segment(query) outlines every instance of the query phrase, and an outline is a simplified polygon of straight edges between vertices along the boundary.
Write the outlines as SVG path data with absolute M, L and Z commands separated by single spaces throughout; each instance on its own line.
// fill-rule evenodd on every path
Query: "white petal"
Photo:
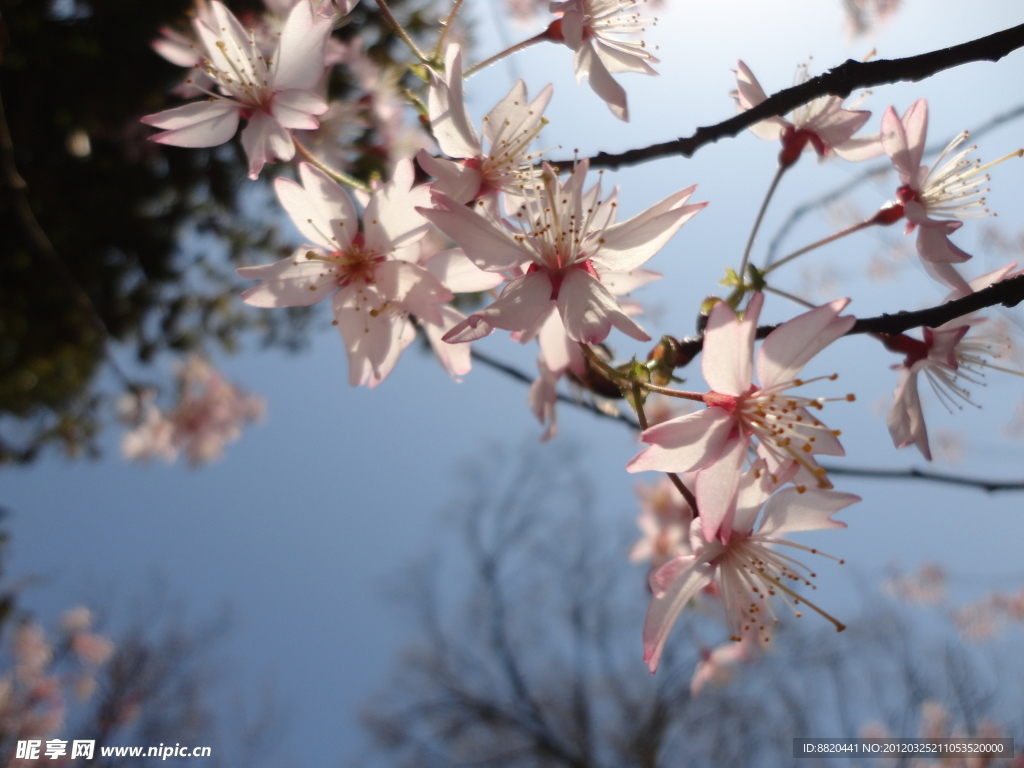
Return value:
M 231 139 L 237 130 L 242 105 L 226 99 L 218 99 L 196 102 L 140 118 L 142 122 L 166 131 L 151 137 L 154 142 L 175 146 L 190 147 L 210 147 L 219 145 Z
M 400 303 L 405 310 L 434 324 L 441 324 L 442 319 L 438 305 L 443 304 L 454 298 L 452 293 L 442 285 L 438 279 L 423 267 L 400 261 L 387 261 L 378 267 L 375 275 L 381 296 L 386 300 Z

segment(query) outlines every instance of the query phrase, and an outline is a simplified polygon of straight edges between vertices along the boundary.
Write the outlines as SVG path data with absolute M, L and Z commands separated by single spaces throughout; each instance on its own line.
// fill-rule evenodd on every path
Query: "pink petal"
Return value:
M 471 346 L 467 344 L 453 344 L 442 341 L 442 336 L 465 319 L 463 314 L 449 305 L 444 305 L 439 307 L 441 318 L 441 324 L 436 324 L 425 322 L 423 328 L 436 358 L 453 379 L 457 381 L 471 370 Z
M 188 147 L 207 147 L 216 146 L 230 140 L 237 130 L 242 105 L 226 99 L 212 99 L 185 105 L 141 118 L 141 122 L 166 130 L 151 137 L 154 142 L 175 146 Z
M 558 295 L 558 307 L 568 336 L 573 340 L 590 344 L 599 343 L 605 339 L 613 326 L 635 339 L 648 342 L 651 338 L 645 331 L 623 312 L 614 298 L 599 280 L 582 269 L 574 268 L 565 273 Z
M 808 489 L 802 493 L 791 485 L 774 494 L 767 502 L 761 525 L 756 533 L 758 537 L 776 537 L 798 531 L 845 528 L 847 523 L 830 519 L 832 515 L 851 504 L 861 501 L 860 497 L 852 494 L 814 489 Z
M 358 221 L 354 207 L 348 195 L 340 186 L 316 168 L 306 163 L 300 163 L 299 170 L 302 186 L 286 178 L 275 178 L 274 186 L 280 202 L 302 235 L 310 242 L 320 245 L 329 252 L 346 251 L 358 229 Z
M 369 302 L 357 302 L 344 290 L 336 293 L 333 304 L 339 331 L 344 339 L 349 363 L 349 379 L 352 386 L 366 385 L 373 387 L 380 383 L 392 370 L 404 348 L 415 339 L 415 330 L 404 314 L 385 309 L 375 315 L 368 311 L 378 302 L 383 303 L 374 291 L 369 297 Z
M 293 158 L 295 150 L 290 134 L 274 118 L 263 111 L 257 111 L 252 114 L 246 127 L 241 133 L 241 142 L 249 161 L 249 178 L 255 180 L 265 164 L 276 159 L 287 161 Z
M 309 2 L 297 2 L 292 8 L 283 28 L 273 64 L 272 81 L 275 90 L 282 91 L 294 89 L 307 90 L 316 86 L 324 73 L 327 41 L 333 26 L 332 20 L 315 14 Z
M 733 519 L 743 463 L 746 456 L 748 442 L 737 437 L 727 441 L 718 459 L 697 473 L 695 491 L 703 535 L 706 541 L 713 541 L 717 536 L 724 542 L 728 542 L 733 526 Z
M 911 444 L 916 444 L 925 459 L 931 461 L 931 455 L 928 440 L 927 431 L 917 387 L 917 370 L 902 368 L 900 372 L 900 379 L 894 394 L 894 402 L 887 416 L 887 426 L 894 444 L 899 449 Z
M 695 185 L 670 196 L 651 208 L 626 221 L 613 225 L 604 231 L 600 248 L 593 255 L 594 262 L 610 270 L 628 271 L 639 267 L 657 253 L 678 230 L 708 203 L 689 205 L 682 204 L 694 193 Z
M 460 205 L 467 203 L 476 198 L 480 190 L 482 179 L 481 172 L 464 164 L 443 158 L 436 158 L 432 156 L 425 150 L 421 150 L 416 156 L 417 162 L 424 171 L 436 179 L 432 186 L 433 190 L 444 194 Z
M 470 210 L 441 194 L 437 194 L 434 199 L 441 208 L 429 209 L 424 208 L 418 209 L 423 216 L 462 247 L 469 259 L 479 268 L 491 272 L 502 272 L 532 261 L 532 252 L 516 243 L 510 236 L 488 219 Z
M 270 308 L 290 306 L 306 306 L 318 303 L 331 294 L 334 286 L 332 275 L 324 262 L 305 258 L 308 249 L 299 249 L 291 257 L 266 265 L 238 268 L 237 273 L 244 278 L 262 280 L 261 284 L 245 290 L 241 295 L 243 301 L 252 306 Z
M 613 115 L 622 120 L 628 122 L 628 112 L 626 94 L 624 90 L 612 77 L 605 65 L 596 54 L 590 45 L 584 44 L 577 49 L 575 59 L 575 69 L 578 83 L 586 76 L 589 84 L 596 94 L 605 101 Z M 563 22 L 563 33 L 566 26 Z
M 435 74 L 432 80 L 428 97 L 428 108 L 433 134 L 443 152 L 452 158 L 467 158 L 478 157 L 481 153 L 481 144 L 470 121 L 464 105 L 463 94 L 462 53 L 459 45 L 451 44 L 446 51 L 446 68 L 444 77 Z
M 754 75 L 743 61 L 738 61 L 738 68 L 735 72 L 737 83 L 737 91 L 733 94 L 736 101 L 737 112 L 741 113 L 761 103 L 767 98 L 765 93 Z M 758 122 L 750 127 L 751 132 L 760 139 L 774 141 L 779 139 L 784 128 L 791 124 L 782 117 L 776 116 Z
M 653 675 L 658 667 L 669 632 L 683 609 L 698 592 L 712 581 L 711 570 L 705 563 L 696 563 L 682 570 L 661 597 L 652 598 L 645 619 L 643 634 L 644 659 Z
M 708 408 L 670 420 L 649 428 L 642 433 L 641 439 L 650 445 L 627 464 L 627 471 L 632 473 L 646 471 L 683 472 L 703 469 L 718 459 L 736 423 L 731 415 L 718 408 Z
M 392 180 L 374 191 L 364 212 L 363 225 L 367 248 L 379 252 L 388 252 L 395 248 L 408 245 L 422 238 L 429 229 L 429 224 L 420 213 L 420 208 L 430 202 L 430 192 L 428 184 L 412 188 L 415 172 L 411 158 L 403 158 L 396 163 Z
M 600 280 L 612 295 L 619 296 L 626 295 L 639 288 L 662 277 L 661 273 L 639 268 L 628 271 L 608 271 L 595 264 Z
M 550 278 L 543 272 L 534 272 L 515 279 L 508 284 L 496 301 L 484 309 L 473 314 L 445 335 L 444 340 L 448 342 L 462 342 L 475 340 L 491 333 L 494 328 L 524 332 L 534 331 L 552 306 Z
M 286 128 L 298 130 L 314 130 L 320 126 L 314 115 L 323 115 L 328 109 L 328 103 L 312 92 L 303 90 L 288 90 L 276 93 L 273 98 L 271 112 L 281 125 Z
M 961 222 L 931 222 L 932 226 L 924 225 L 919 227 L 916 245 L 918 253 L 923 261 L 937 263 L 961 263 L 973 257 L 955 245 L 948 240 L 948 234 L 961 226 Z
M 757 373 L 762 389 L 773 389 L 794 380 L 810 359 L 827 346 L 850 330 L 856 321 L 854 316 L 837 317 L 839 313 L 849 304 L 849 299 L 838 299 L 828 304 L 815 308 L 788 321 L 770 333 L 762 345 L 757 357 Z
M 497 273 L 483 271 L 473 264 L 461 249 L 451 249 L 436 254 L 427 261 L 425 268 L 433 274 L 450 290 L 455 293 L 487 291 L 497 287 L 504 281 L 503 276 Z
M 439 306 L 454 298 L 453 294 L 441 284 L 439 280 L 425 268 L 405 262 L 393 260 L 385 262 L 377 268 L 375 276 L 379 292 L 383 299 L 401 304 L 404 309 L 416 316 L 436 325 L 442 322 Z
M 748 393 L 752 380 L 752 358 L 758 318 L 763 302 L 763 293 L 753 293 L 742 321 L 737 320 L 736 315 L 726 302 L 719 302 L 712 308 L 705 331 L 702 355 L 702 371 L 705 379 L 712 391 L 727 395 L 738 396 Z

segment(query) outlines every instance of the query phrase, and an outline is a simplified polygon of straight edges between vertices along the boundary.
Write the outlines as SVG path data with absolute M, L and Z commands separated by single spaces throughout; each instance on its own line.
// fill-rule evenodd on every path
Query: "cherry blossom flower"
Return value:
M 647 48 L 644 41 L 632 39 L 657 20 L 643 18 L 636 12 L 637 0 L 566 0 L 549 4 L 551 12 L 562 17 L 551 24 L 546 34 L 549 39 L 562 42 L 575 52 L 574 63 L 577 83 L 586 77 L 591 87 L 607 104 L 612 113 L 621 120 L 629 121 L 626 92 L 612 77 L 612 73 L 635 72 L 651 75 L 658 74 L 650 65 L 659 61 Z
M 485 152 L 480 138 L 472 126 L 464 105 L 462 56 L 460 46 L 452 44 L 447 47 L 444 75 L 434 74 L 429 92 L 429 112 L 432 131 L 442 151 L 451 158 L 458 158 L 459 162 L 435 157 L 423 150 L 416 157 L 422 168 L 437 179 L 433 188 L 461 204 L 502 191 L 517 196 L 522 185 L 533 179 L 532 162 L 540 153 L 529 153 L 529 146 L 547 121 L 543 117 L 543 111 L 551 97 L 552 86 L 545 87 L 534 101 L 528 101 L 525 83 L 520 79 L 504 98 L 484 117 L 483 134 L 489 149 Z
M 180 368 L 177 375 L 178 400 L 171 410 L 164 412 L 153 403 L 153 393 L 149 391 L 126 396 L 121 405 L 121 419 L 134 425 L 122 441 L 122 452 L 126 459 L 148 461 L 158 457 L 172 463 L 182 451 L 190 465 L 196 466 L 220 459 L 225 445 L 239 439 L 244 425 L 262 417 L 265 407 L 264 401 L 229 382 L 205 360 L 192 354 Z
M 796 162 L 803 151 L 811 146 L 821 159 L 833 153 L 846 160 L 853 161 L 867 160 L 879 155 L 882 151 L 878 136 L 854 138 L 854 134 L 867 122 L 871 113 L 867 111 L 843 109 L 841 97 L 823 96 L 795 109 L 788 120 L 779 116 L 768 118 L 752 125 L 750 129 L 757 137 L 769 141 L 780 140 L 783 146 L 779 159 L 780 166 L 784 168 Z M 736 102 L 737 111 L 742 113 L 763 102 L 767 97 L 755 76 L 743 61 L 739 61 L 736 75 L 737 89 L 732 95 Z M 797 85 L 810 78 L 805 64 L 798 71 Z
M 690 685 L 690 696 L 698 696 L 706 685 L 723 686 L 732 679 L 738 666 L 751 661 L 756 649 L 749 634 L 737 642 L 729 642 L 712 649 L 701 649 L 701 659 L 696 664 Z
M 1024 154 L 1022 149 L 985 166 L 965 158 L 976 146 L 967 147 L 950 156 L 968 137 L 968 132 L 962 132 L 944 149 L 930 169 L 921 165 L 928 125 L 928 108 L 926 99 L 919 99 L 910 106 L 901 119 L 891 106 L 882 117 L 881 143 L 898 174 L 901 185 L 896 192 L 896 201 L 882 208 L 878 215 L 880 223 L 892 223 L 905 216 L 907 221 L 905 235 L 918 230 L 916 247 L 923 264 L 931 275 L 955 290 L 970 293 L 966 283 L 951 264 L 967 261 L 972 256 L 950 242 L 949 236 L 963 225 L 963 220 L 990 216 L 981 185 L 991 180 L 985 170 L 1004 160 Z
M 414 170 L 410 159 L 399 162 L 393 179 L 373 192 L 366 205 L 361 232 L 353 201 L 341 187 L 316 168 L 303 162 L 298 165 L 302 185 L 281 177 L 274 182 L 278 197 L 302 235 L 314 245 L 301 247 L 292 256 L 272 264 L 238 269 L 240 276 L 263 281 L 241 295 L 246 304 L 261 307 L 305 306 L 315 304 L 333 295 L 332 308 L 348 354 L 350 384 L 376 386 L 390 373 L 403 349 L 416 337 L 409 313 L 436 325 L 445 324 L 440 306 L 454 296 L 429 270 L 400 258 L 396 250 L 416 243 L 427 232 L 428 224 L 413 208 L 428 199 L 427 187 L 413 188 Z
M 838 315 L 850 301 L 842 298 L 797 316 L 771 332 L 758 352 L 756 366 L 761 387 L 752 384 L 754 340 L 764 294 L 754 293 L 741 321 L 725 301 L 713 306 L 704 336 L 701 371 L 712 390 L 703 396 L 707 409 L 670 420 L 645 430 L 640 438 L 650 446 L 630 461 L 627 471 L 698 472 L 695 486 L 703 532 L 709 542 L 717 535 L 728 542 L 731 525 L 730 517 L 744 460 L 756 437 L 758 454 L 768 461 L 770 472 L 780 475 L 795 467 L 796 481 L 831 488 L 823 469 L 815 462 L 814 455 L 845 455 L 836 433 L 809 412 L 822 409 L 825 399 L 796 396 L 787 391 L 820 379 L 802 380 L 797 376 L 812 357 L 851 328 L 856 318 Z
M 584 193 L 582 189 L 589 163 L 583 160 L 562 184 L 551 167 L 544 163 L 541 181 L 534 189 L 524 189 L 525 201 L 510 231 L 502 224 L 466 208 L 443 194 L 435 194 L 436 209 L 419 209 L 422 214 L 461 246 L 479 268 L 493 273 L 526 270 L 508 284 L 494 303 L 475 313 L 446 334 L 446 342 L 468 342 L 490 334 L 496 328 L 522 333 L 529 339 L 536 335 L 554 307 L 558 310 L 566 333 L 573 341 L 590 344 L 602 342 L 614 326 L 636 340 L 649 341 L 647 333 L 628 316 L 602 281 L 601 271 L 630 272 L 652 257 L 678 229 L 707 203 L 685 205 L 695 187 L 680 191 L 625 222 L 612 224 L 616 202 L 601 199 L 600 183 Z
M 831 515 L 861 499 L 855 495 L 817 489 L 800 490 L 790 486 L 771 494 L 773 482 L 764 462 L 760 460 L 744 475 L 739 489 L 732 535 L 727 543 L 705 537 L 703 526 L 690 526 L 691 554 L 673 558 L 651 575 L 652 596 L 643 631 L 644 659 L 652 673 L 657 669 L 669 632 L 683 609 L 699 591 L 713 582 L 718 586 L 731 638 L 738 643 L 744 636 L 756 640 L 759 647 L 769 642 L 777 619 L 770 598 L 777 596 L 800 616 L 798 605 L 804 604 L 828 619 L 841 631 L 844 626 L 791 588 L 789 582 L 812 588 L 815 574 L 798 561 L 777 551 L 780 546 L 818 553 L 785 537 L 799 531 L 847 527 L 843 523 L 831 519 Z
M 892 367 L 900 373 L 893 403 L 887 417 L 887 426 L 894 444 L 898 449 L 914 444 L 926 460 L 933 460 L 918 387 L 918 375 L 923 372 L 935 393 L 948 410 L 961 408 L 959 400 L 974 405 L 970 392 L 964 384 L 980 384 L 984 367 L 1017 374 L 991 362 L 1009 348 L 1009 340 L 1001 334 L 978 334 L 971 331 L 988 321 L 974 314 L 955 319 L 937 328 L 923 328 L 921 340 L 903 334 L 881 337 L 887 349 L 907 355 L 902 363 Z M 1015 263 L 985 274 L 965 284 L 970 292 L 982 289 L 1005 278 L 1016 267 Z M 946 301 L 962 296 L 961 292 L 954 290 Z
M 144 117 L 142 121 L 164 131 L 151 137 L 155 142 L 184 147 L 212 147 L 232 139 L 242 116 L 248 120 L 240 138 L 249 160 L 249 177 L 257 178 L 264 164 L 277 158 L 288 162 L 294 155 L 295 149 L 289 131 L 293 129 L 311 130 L 318 127 L 316 117 L 328 109 L 327 103 L 313 91 L 324 71 L 327 40 L 331 31 L 331 21 L 315 14 L 309 2 L 298 2 L 290 12 L 275 49 L 269 57 L 260 49 L 254 32 L 246 32 L 235 16 L 217 0 L 211 0 L 212 25 L 198 17 L 193 22 L 205 54 L 203 68 L 216 85 L 216 91 L 209 91 L 210 98 Z
M 689 554 L 690 526 L 694 513 L 667 476 L 661 476 L 654 485 L 637 484 L 635 490 L 640 502 L 641 512 L 637 520 L 642 536 L 632 547 L 628 558 L 633 562 L 650 562 L 652 569 L 656 569 L 672 558 L 682 554 Z M 684 477 L 683 483 L 692 482 L 692 478 Z

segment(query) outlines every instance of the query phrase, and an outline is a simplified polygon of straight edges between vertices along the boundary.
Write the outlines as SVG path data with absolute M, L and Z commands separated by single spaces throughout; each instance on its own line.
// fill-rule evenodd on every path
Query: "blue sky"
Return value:
M 390 378 L 374 391 L 349 388 L 343 348 L 333 329 L 324 328 L 301 355 L 254 351 L 220 362 L 230 378 L 268 399 L 268 418 L 229 448 L 223 462 L 194 471 L 178 466 L 128 464 L 118 458 L 116 429 L 105 435 L 106 457 L 96 463 L 48 458 L 25 470 L 4 470 L 2 502 L 11 509 L 10 578 L 42 577 L 22 601 L 45 619 L 83 601 L 114 616 L 156 576 L 199 618 L 229 604 L 237 621 L 222 650 L 252 696 L 269 680 L 290 717 L 282 764 L 344 764 L 364 747 L 356 718 L 359 705 L 380 684 L 414 627 L 385 599 L 382 586 L 438 535 L 438 512 L 455 491 L 455 466 L 493 443 L 548 451 L 526 406 L 526 387 L 483 368 L 454 384 L 418 346 L 409 349 Z M 588 87 L 574 84 L 569 50 L 555 46 L 537 47 L 515 63 L 534 94 L 554 76 L 555 94 L 542 144 L 581 152 L 614 151 L 680 136 L 732 115 L 730 68 L 742 57 L 770 93 L 791 83 L 795 66 L 813 55 L 812 71 L 869 53 L 895 58 L 962 42 L 1021 22 L 1019 0 L 976 2 L 970 14 L 948 0 L 907 0 L 899 15 L 870 40 L 847 39 L 838 2 L 795 0 L 784 5 L 753 0 L 699 3 L 667 1 L 647 39 L 659 45 L 660 77 L 620 76 L 630 98 L 632 123 L 619 124 Z M 894 557 L 908 566 L 937 559 L 982 588 L 1013 588 L 1021 582 L 1019 544 L 1024 528 L 1021 497 L 917 484 L 843 480 L 837 487 L 862 495 L 864 502 L 842 513 L 850 529 L 806 538 L 848 560 L 849 577 L 836 567 L 820 574 L 818 597 L 838 610 L 861 599 L 853 583 L 863 575 L 875 580 Z M 685 185 L 700 184 L 694 199 L 712 201 L 649 265 L 666 277 L 636 296 L 650 307 L 649 331 L 690 334 L 696 305 L 735 262 L 774 168 L 776 149 L 747 134 L 704 149 L 692 160 L 671 159 L 606 175 L 606 183 L 619 183 L 622 213 L 630 216 Z M 896 381 L 887 366 L 898 361 L 867 339 L 855 339 L 815 361 L 814 373 L 841 372 L 836 393 L 857 392 L 857 404 L 828 406 L 829 425 L 842 429 L 851 464 L 862 466 L 923 466 L 916 452 L 894 452 L 884 426 L 885 399 Z M 999 65 L 975 64 L 919 84 L 878 88 L 867 101 L 874 131 L 887 104 L 902 110 L 921 94 L 931 99 L 933 143 L 1019 104 L 1024 55 L 1018 51 Z M 959 433 L 965 458 L 951 470 L 997 477 L 1024 477 L 1021 443 L 1005 440 L 1000 431 L 1022 394 L 1021 379 L 994 376 L 976 398 L 984 409 L 948 415 L 931 398 L 930 425 Z M 884 258 L 901 233 L 888 231 L 806 257 L 808 269 L 836 271 L 858 314 L 924 306 L 942 299 L 912 259 L 901 263 L 900 280 L 869 281 L 864 264 L 874 253 Z M 619 528 L 636 514 L 631 478 L 622 469 L 637 447 L 627 429 L 561 406 L 561 434 L 583 445 L 583 463 L 594 479 L 601 513 Z M 859 169 L 834 162 L 820 168 L 807 156 L 785 180 L 761 232 L 771 235 L 790 208 L 848 179 Z M 1024 162 L 997 167 L 990 202 L 1006 232 L 1016 235 L 1024 185 Z M 483 115 L 511 84 L 508 68 L 497 65 L 468 83 L 470 110 Z M 986 135 L 978 155 L 991 160 L 1024 144 L 1021 122 Z M 536 352 L 494 337 L 480 348 L 529 370 Z M 823 216 L 804 221 L 789 243 L 795 248 L 830 231 Z M 470 8 L 477 16 L 480 54 L 497 48 L 491 13 Z M 865 212 L 892 196 L 892 176 L 856 196 Z M 981 225 L 968 224 L 956 237 L 967 251 L 978 245 Z M 770 301 L 765 318 L 782 319 L 792 308 Z M 643 353 L 640 346 L 612 337 L 619 354 Z M 978 273 L 1001 263 L 978 249 Z M 803 265 L 794 265 L 788 288 L 801 289 Z

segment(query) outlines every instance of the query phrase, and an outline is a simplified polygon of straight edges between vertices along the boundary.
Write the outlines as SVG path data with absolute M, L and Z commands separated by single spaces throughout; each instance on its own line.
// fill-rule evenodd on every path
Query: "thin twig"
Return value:
M 825 73 L 796 86 L 778 92 L 752 108 L 715 125 L 698 128 L 691 136 L 619 153 L 600 152 L 589 160 L 591 167 L 617 168 L 667 156 L 680 155 L 688 158 L 705 145 L 726 137 L 735 136 L 753 124 L 772 117 L 784 115 L 796 108 L 822 96 L 832 95 L 845 98 L 855 89 L 906 81 L 918 82 L 944 70 L 972 62 L 988 61 L 995 62 L 1024 45 L 1024 23 L 985 37 L 947 48 L 915 56 L 891 60 L 882 59 L 864 62 L 849 60 Z M 554 166 L 571 167 L 568 161 L 551 161 Z
M 825 468 L 829 474 L 861 477 L 875 479 L 910 479 L 934 482 L 978 489 L 990 493 L 1001 491 L 1019 491 L 1024 490 L 1024 481 L 1004 481 L 990 480 L 917 469 L 918 468 L 896 469 L 868 468 L 860 467 L 838 467 L 829 465 Z
M 989 480 L 913 468 L 901 469 L 883 469 L 879 468 L 823 466 L 829 474 L 878 479 L 907 479 L 934 482 L 978 489 L 990 493 L 1002 491 L 1024 491 L 1024 481 L 1011 481 Z M 572 398 L 558 393 L 559 401 L 629 426 L 634 430 L 641 431 L 641 425 L 625 414 L 613 415 L 602 411 L 589 402 Z M 473 349 L 472 358 L 522 383 L 531 384 L 533 380 L 531 376 L 513 366 L 496 360 Z M 679 490 L 685 495 L 690 491 Z

